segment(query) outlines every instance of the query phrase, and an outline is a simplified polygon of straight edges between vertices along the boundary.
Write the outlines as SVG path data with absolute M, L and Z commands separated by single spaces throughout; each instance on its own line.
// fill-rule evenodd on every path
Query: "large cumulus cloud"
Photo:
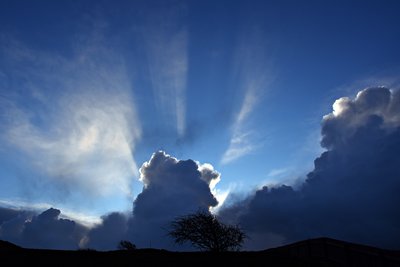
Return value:
M 221 211 L 220 216 L 226 220 L 240 222 L 251 237 L 247 244 L 248 248 L 262 248 L 311 237 L 326 236 L 384 247 L 399 249 L 400 227 L 400 167 L 400 93 L 383 87 L 369 88 L 359 92 L 354 100 L 347 98 L 338 99 L 333 106 L 333 112 L 325 116 L 322 122 L 322 139 L 321 144 L 326 150 L 315 161 L 315 167 L 308 175 L 303 185 L 297 190 L 285 185 L 273 188 L 264 187 L 245 201 Z
M 134 203 L 133 216 L 130 222 L 129 235 L 139 246 L 148 246 L 168 248 L 174 248 L 171 240 L 166 234 L 166 229 L 171 221 L 176 217 L 200 210 L 207 210 L 211 207 L 215 207 L 218 203 L 210 189 L 210 184 L 219 179 L 219 173 L 213 170 L 212 166 L 208 164 L 202 165 L 192 160 L 179 160 L 161 151 L 153 154 L 150 161 L 144 163 L 140 170 L 141 179 L 144 184 L 143 192 L 138 195 Z
M 149 161 L 144 163 L 140 169 L 140 179 L 143 183 L 143 191 L 138 195 L 133 204 L 133 213 L 129 216 L 119 213 L 112 213 L 102 218 L 102 223 L 91 230 L 87 237 L 85 245 L 88 247 L 103 250 L 110 250 L 115 249 L 119 241 L 125 239 L 129 240 L 139 247 L 150 247 L 170 249 L 180 249 L 180 247 L 175 247 L 171 239 L 167 234 L 169 223 L 176 217 L 200 210 L 207 210 L 211 207 L 215 207 L 218 203 L 211 190 L 220 179 L 220 174 L 209 164 L 201 164 L 192 160 L 179 160 L 169 155 L 162 151 L 158 151 L 152 155 Z

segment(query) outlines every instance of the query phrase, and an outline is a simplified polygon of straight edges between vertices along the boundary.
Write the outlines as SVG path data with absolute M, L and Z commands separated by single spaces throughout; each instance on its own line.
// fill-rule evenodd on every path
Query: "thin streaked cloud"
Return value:
M 269 177 L 273 177 L 280 176 L 288 172 L 289 170 L 286 168 L 282 168 L 278 169 L 273 169 L 269 172 L 267 176 Z
M 246 38 L 241 38 L 242 42 L 238 45 L 233 72 L 238 85 L 237 89 L 243 93 L 243 99 L 231 127 L 232 133 L 228 148 L 224 152 L 221 160 L 221 164 L 228 164 L 252 152 L 261 146 L 263 142 L 255 142 L 257 130 L 250 126 L 251 116 L 264 95 L 273 78 L 271 72 L 270 61 L 266 57 L 267 53 L 265 43 L 259 40 L 255 32 Z
M 157 14 L 158 17 L 145 25 L 143 34 L 145 47 L 147 54 L 149 72 L 155 99 L 155 104 L 162 116 L 169 122 L 173 122 L 179 137 L 181 137 L 185 134 L 186 126 L 186 90 L 188 66 L 188 41 L 189 37 L 187 28 L 180 25 L 180 18 L 181 16 L 177 10 L 169 10 L 163 14 Z

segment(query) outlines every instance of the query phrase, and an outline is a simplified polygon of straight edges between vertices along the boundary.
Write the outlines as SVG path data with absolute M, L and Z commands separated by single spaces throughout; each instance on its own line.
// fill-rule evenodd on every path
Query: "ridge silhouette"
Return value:
M 110 265 L 115 266 L 131 264 L 135 264 L 152 266 L 166 264 L 176 266 L 186 266 L 190 264 L 215 264 L 216 262 L 234 266 L 259 266 L 263 264 L 270 266 L 367 266 L 400 266 L 400 251 L 393 251 L 327 238 L 318 238 L 301 241 L 280 247 L 259 251 L 223 252 L 219 253 L 205 252 L 176 252 L 158 249 L 119 250 L 102 252 L 92 250 L 88 251 L 84 250 L 71 251 L 59 250 L 27 249 L 19 247 L 9 242 L 0 241 L 0 266 L 8 266 L 26 264 L 28 261 L 31 265 L 38 266 L 83 266 Z

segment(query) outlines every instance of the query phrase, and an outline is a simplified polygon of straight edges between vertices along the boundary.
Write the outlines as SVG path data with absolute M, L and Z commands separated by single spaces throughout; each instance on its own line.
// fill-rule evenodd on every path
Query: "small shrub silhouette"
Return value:
M 78 251 L 85 252 L 97 252 L 97 250 L 96 249 L 88 248 L 79 248 Z

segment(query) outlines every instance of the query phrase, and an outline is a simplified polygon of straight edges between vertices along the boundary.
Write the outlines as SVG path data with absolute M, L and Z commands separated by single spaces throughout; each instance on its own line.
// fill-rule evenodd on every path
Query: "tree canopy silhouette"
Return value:
M 174 238 L 176 243 L 181 244 L 189 242 L 195 247 L 204 250 L 217 252 L 233 250 L 239 250 L 246 236 L 239 226 L 235 225 L 227 225 L 220 222 L 218 220 L 215 216 L 209 213 L 200 211 L 196 213 L 176 218 L 175 220 L 171 222 L 171 230 L 169 231 L 169 235 Z
M 136 245 L 135 245 L 129 241 L 125 240 L 121 240 L 118 245 L 118 249 L 121 250 L 134 250 L 136 249 Z

